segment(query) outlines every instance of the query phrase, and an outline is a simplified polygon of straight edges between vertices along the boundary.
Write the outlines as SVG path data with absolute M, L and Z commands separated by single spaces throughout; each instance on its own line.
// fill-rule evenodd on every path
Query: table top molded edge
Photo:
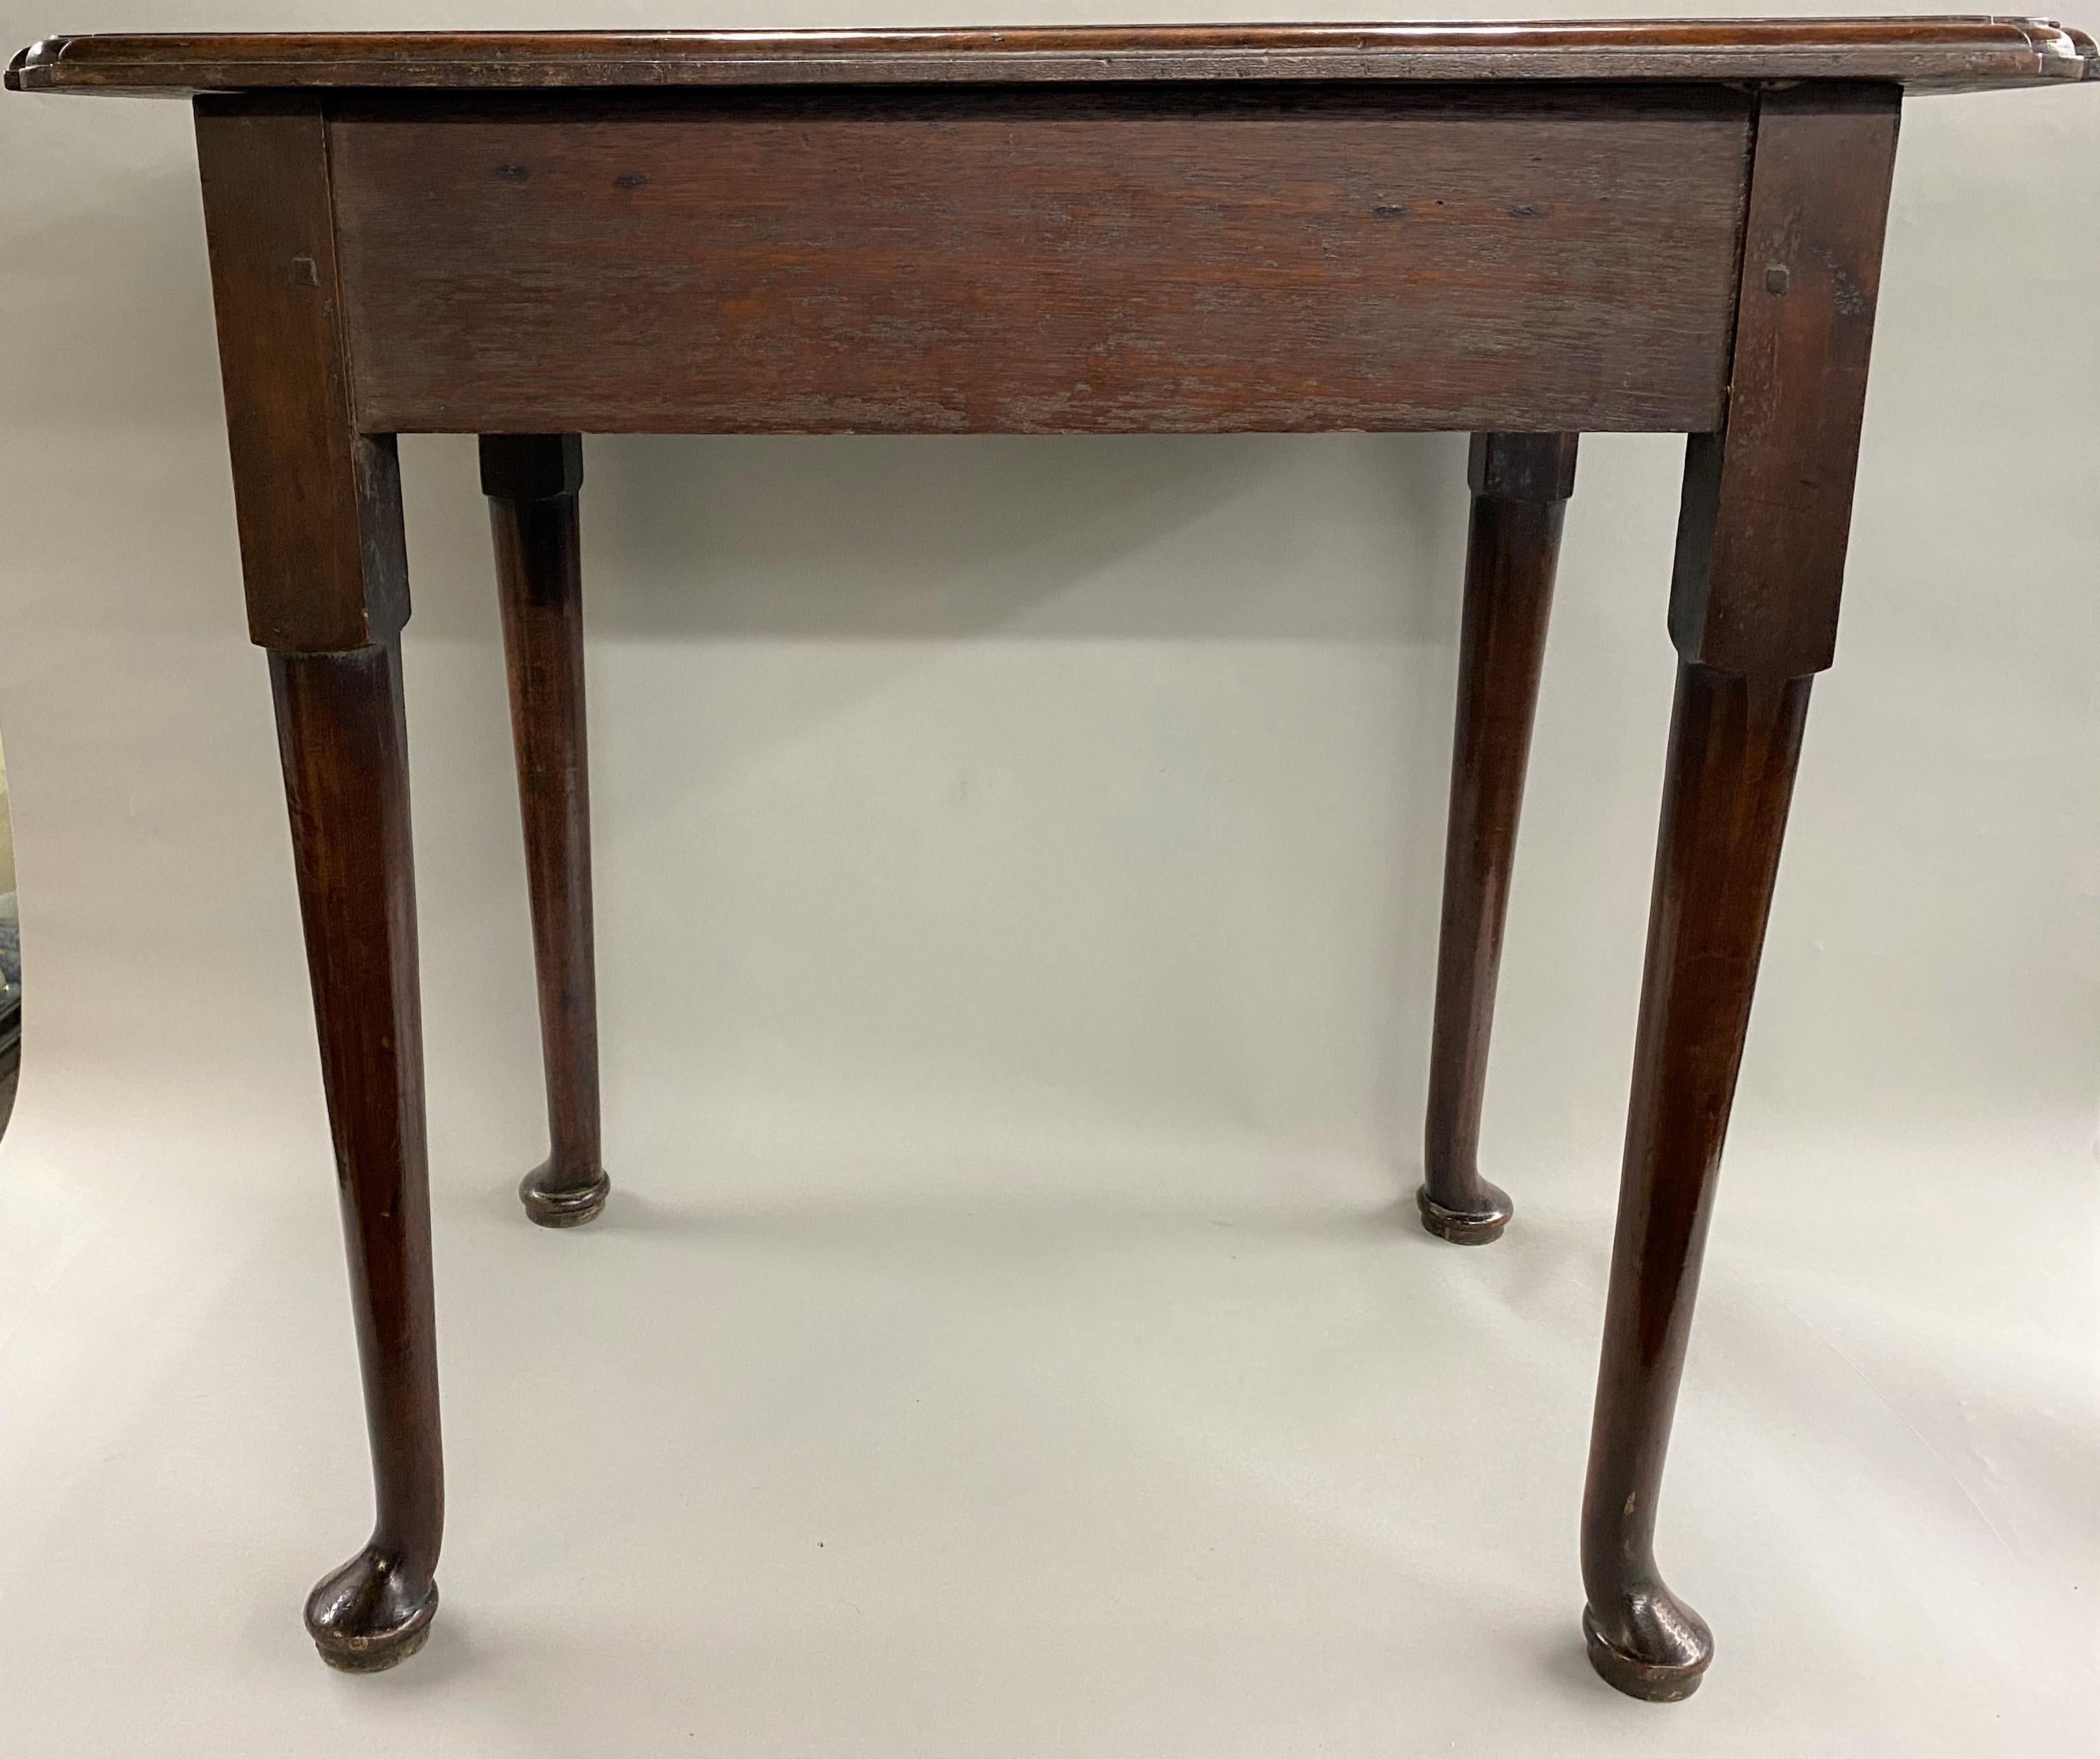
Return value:
M 1530 24 L 1264 24 L 691 31 L 156 34 L 55 36 L 24 48 L 6 72 L 6 86 L 18 90 L 183 96 L 201 92 L 282 90 L 549 90 L 814 85 L 1361 80 L 1403 82 L 1880 81 L 1924 90 L 1983 90 L 2100 79 L 2100 55 L 2089 37 L 2045 20 L 1963 15 L 1807 20 L 1571 21 Z

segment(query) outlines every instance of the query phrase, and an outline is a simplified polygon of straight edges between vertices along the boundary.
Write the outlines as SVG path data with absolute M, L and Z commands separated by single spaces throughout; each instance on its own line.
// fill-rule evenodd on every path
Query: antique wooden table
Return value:
M 412 1654 L 434 1616 L 443 1501 L 399 631 L 409 611 L 395 435 L 476 432 L 495 527 L 529 878 L 553 1152 L 522 1187 L 534 1221 L 587 1223 L 607 1198 L 600 1153 L 577 531 L 581 433 L 1469 430 L 1472 508 L 1421 1219 L 1451 1241 L 1494 1240 L 1511 1207 L 1475 1165 L 1486 1051 L 1511 862 L 1559 536 L 1582 430 L 1689 434 L 1668 626 L 1680 659 L 1582 1537 L 1590 1656 L 1608 1682 L 1642 1698 L 1686 1696 L 1711 1658 L 1708 1628 L 1664 1583 L 1652 1554 L 1657 1490 L 1812 676 L 1831 662 L 1898 117 L 1904 93 L 2048 85 L 2100 76 L 2091 41 L 2047 23 L 1981 18 L 1798 22 L 54 38 L 15 59 L 11 89 L 193 98 L 249 624 L 269 655 L 368 1406 L 378 1515 L 369 1543 L 313 1591 L 306 1622 L 326 1660 L 368 1670 Z

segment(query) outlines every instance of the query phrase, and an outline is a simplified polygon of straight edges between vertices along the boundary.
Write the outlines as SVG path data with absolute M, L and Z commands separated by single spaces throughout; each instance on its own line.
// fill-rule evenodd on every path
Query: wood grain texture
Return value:
M 1253 79 L 1661 81 L 1882 80 L 1921 89 L 1979 89 L 2093 77 L 2096 64 L 2091 40 L 2048 20 L 1955 16 L 1806 20 L 1560 21 L 1550 23 L 1095 26 L 904 29 L 154 35 L 54 37 L 24 50 L 6 75 L 9 86 L 31 90 L 181 92 L 269 87 L 510 89 L 842 83 L 1224 81 Z
M 348 108 L 330 130 L 358 424 L 369 430 L 1105 432 L 1348 429 L 1708 429 L 1720 421 L 1749 139 L 1749 98 L 1728 90 L 1643 93 L 1335 91 L 1304 87 L 1194 97 L 1160 92 L 745 94 L 708 99 L 526 99 L 433 114 L 383 99 Z
M 271 654 L 270 665 L 323 1073 L 342 1210 L 377 1500 L 375 1528 L 364 1550 L 316 1585 L 306 1607 L 307 1626 L 324 1660 L 346 1671 L 371 1671 L 393 1664 L 421 1646 L 438 1603 L 435 1582 L 443 1519 L 417 934 L 404 716 L 398 644 L 392 640 L 346 654 Z
M 1668 1440 L 1689 1336 L 1698 1277 L 1799 754 L 1811 680 L 1741 677 L 1681 662 L 1667 765 L 1615 1241 L 1582 1518 L 1585 1628 L 1592 1664 L 1608 1682 L 1632 1695 L 1667 1701 L 1694 1691 L 1712 1658 L 1713 1638 L 1704 1621 L 1665 1585 L 1654 1556 L 1655 1523 Z
M 1581 430 L 1691 431 L 1670 624 L 1681 656 L 1582 1540 L 1590 1655 L 1612 1685 L 1649 1699 L 1685 1696 L 1712 1655 L 1707 1627 L 1662 1581 L 1653 1552 L 1656 1504 L 1811 685 L 1834 635 L 1898 107 L 1904 90 L 2061 82 L 2095 73 L 2093 44 L 2052 25 L 1978 19 L 1691 23 L 54 39 L 18 57 L 7 83 L 31 90 L 198 92 L 197 122 L 250 621 L 270 659 L 370 1427 L 378 1515 L 370 1541 L 309 1598 L 307 1628 L 336 1666 L 383 1667 L 416 1648 L 430 1625 L 443 1514 L 409 810 L 398 633 L 408 609 L 393 433 L 479 431 L 497 543 L 532 896 L 553 1154 L 525 1192 L 572 1221 L 601 1201 L 575 431 L 1056 432 L 1418 428 L 1480 433 L 1423 1215 L 1449 1237 L 1489 1237 L 1509 1210 L 1474 1164 L 1496 965 L 1559 531 Z
M 1664 1581 L 1653 1553 L 1656 1513 L 1716 1180 L 1741 1058 L 1813 674 L 1829 663 L 1834 641 L 1899 99 L 1890 87 L 1820 86 L 1760 95 L 1728 417 L 1719 430 L 1689 443 L 1670 624 L 1681 655 L 1583 1519 L 1584 1625 L 1591 1663 L 1607 1682 L 1638 1697 L 1674 1700 L 1696 1689 L 1714 1653 L 1710 1630 Z
M 1578 438 L 1574 434 L 1476 434 L 1468 463 L 1473 501 L 1467 552 L 1424 1153 L 1424 1181 L 1417 1201 L 1426 1228 L 1456 1244 L 1484 1244 L 1499 1237 L 1512 1214 L 1508 1194 L 1480 1175 L 1477 1160 L 1490 1034 L 1519 820 L 1566 504 L 1573 489 Z
M 1900 104 L 1890 87 L 1817 86 L 1766 93 L 1760 97 L 1727 410 L 1723 428 L 1689 444 L 1669 624 L 1684 659 L 1723 670 L 1791 677 L 1827 668 L 1833 654 Z
M 389 639 L 409 613 L 395 443 L 360 434 L 353 425 L 328 164 L 327 129 L 316 98 L 293 97 L 199 99 L 195 118 L 244 576 L 252 639 L 277 651 L 343 650 Z
M 571 434 L 483 436 L 479 446 L 483 490 L 489 498 L 525 850 L 550 1143 L 549 1159 L 523 1178 L 519 1195 L 532 1219 L 547 1227 L 586 1223 L 602 1211 L 610 1188 L 602 1161 L 578 493 L 583 477 L 580 436 Z

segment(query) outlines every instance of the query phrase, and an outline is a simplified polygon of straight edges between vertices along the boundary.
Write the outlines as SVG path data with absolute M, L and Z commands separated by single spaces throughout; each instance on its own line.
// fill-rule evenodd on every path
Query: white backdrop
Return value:
M 590 441 L 584 509 L 611 1211 L 579 1235 L 531 1229 L 510 1193 L 544 1144 L 525 908 L 488 540 L 469 439 L 404 442 L 415 613 L 407 637 L 451 1516 L 437 1633 L 419 1660 L 377 1680 L 328 1675 L 298 1624 L 305 1587 L 362 1538 L 369 1496 L 336 1218 L 262 659 L 245 641 L 189 119 L 179 104 L 0 100 L 1 712 L 14 791 L 29 1005 L 20 1108 L 0 1153 L 0 1748 L 11 1753 L 1379 1754 L 1423 1752 L 2087 1755 L 2100 1752 L 2093 1110 L 2100 1048 L 2100 666 L 2093 511 L 2100 463 L 2100 93 L 1921 99 L 1905 113 L 1838 664 L 1817 687 L 1661 1521 L 1665 1569 L 1716 1627 L 1719 1659 L 1689 1704 L 1638 1706 L 1589 1677 L 1577 1630 L 1577 1515 L 1673 668 L 1663 621 L 1681 440 L 1586 440 L 1567 540 L 1507 942 L 1484 1153 L 1519 1219 L 1492 1250 L 1440 1247 L 1414 1223 L 1466 507 L 1461 438 Z M 1117 16 L 1080 6 L 126 5 L 0 6 L 7 49 L 54 29 L 1042 21 Z

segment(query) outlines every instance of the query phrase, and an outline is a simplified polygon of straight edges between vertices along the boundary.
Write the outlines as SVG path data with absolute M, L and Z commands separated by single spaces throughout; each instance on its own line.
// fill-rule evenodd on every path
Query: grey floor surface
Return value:
M 1608 1235 L 1609 1168 L 1560 1170 L 1498 1247 L 1462 1251 L 1419 1234 L 1401 1190 L 1357 1167 L 1277 1164 L 1250 1151 L 1168 1162 L 867 1156 L 853 1164 L 698 1153 L 669 1096 L 629 1108 L 614 1206 L 601 1226 L 564 1236 L 527 1227 L 508 1189 L 517 1170 L 440 1130 L 436 1229 L 451 1506 L 441 1617 L 425 1654 L 390 1676 L 349 1680 L 319 1667 L 297 1620 L 307 1583 L 360 1540 L 368 1497 L 333 1206 L 306 1113 L 258 1107 L 236 1133 L 206 1113 L 44 1089 L 0 1152 L 10 1223 L 0 1245 L 0 1616 L 9 1755 L 875 1755 L 1758 1754 L 2074 1759 L 2095 1752 L 2091 1231 L 2018 1201 L 2082 1153 L 2074 1136 L 1736 1144 L 1661 1521 L 1667 1567 L 1717 1629 L 1720 1655 L 1704 1692 L 1679 1708 L 1631 1704 L 1590 1677 L 1577 1633 L 1576 1519 Z M 1872 1235 L 1803 1223 L 1801 1194 L 1842 1179 Z M 1922 1199 L 1961 1162 L 1978 1209 Z

